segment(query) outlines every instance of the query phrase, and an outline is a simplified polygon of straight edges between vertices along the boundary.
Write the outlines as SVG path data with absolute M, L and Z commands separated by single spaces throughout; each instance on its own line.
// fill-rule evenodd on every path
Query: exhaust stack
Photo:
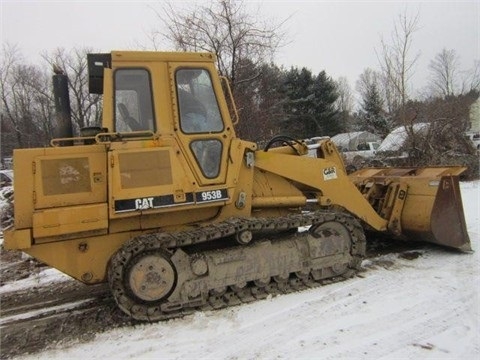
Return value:
M 61 69 L 54 65 L 54 74 L 52 78 L 56 113 L 56 124 L 55 137 L 62 138 L 73 138 L 73 132 L 71 116 L 71 111 L 68 86 L 68 77 Z M 61 146 L 69 146 L 73 145 L 73 141 L 62 141 Z

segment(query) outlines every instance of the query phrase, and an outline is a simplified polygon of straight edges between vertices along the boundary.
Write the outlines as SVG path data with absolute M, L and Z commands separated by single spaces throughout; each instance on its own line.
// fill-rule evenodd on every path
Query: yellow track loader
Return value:
M 470 250 L 457 177 L 465 168 L 449 167 L 365 169 L 347 176 L 341 156 L 329 138 L 318 139 L 314 157 L 308 156 L 309 148 L 305 142 L 279 136 L 259 150 L 256 144 L 236 138 L 234 126 L 238 120 L 228 87 L 217 74 L 214 55 L 208 53 L 116 52 L 88 55 L 90 92 L 104 95 L 102 127 L 85 129 L 79 137 L 68 135 L 54 139 L 48 148 L 20 149 L 14 151 L 15 193 L 14 226 L 4 231 L 6 249 L 18 249 L 86 284 L 108 282 L 116 302 L 125 313 L 138 320 L 154 321 L 180 315 L 199 308 L 227 306 L 354 275 L 365 253 L 365 230 L 383 233 L 394 239 L 426 241 L 464 251 Z M 297 233 L 297 228 L 310 229 Z

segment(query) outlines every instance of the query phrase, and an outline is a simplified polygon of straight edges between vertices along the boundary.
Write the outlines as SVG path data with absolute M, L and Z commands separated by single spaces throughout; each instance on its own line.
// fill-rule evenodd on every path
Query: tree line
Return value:
M 266 21 L 251 14 L 243 2 L 230 0 L 218 0 L 203 4 L 188 4 L 181 9 L 178 4 L 166 3 L 157 12 L 158 20 L 164 24 L 165 32 L 152 31 L 147 49 L 170 48 L 181 51 L 208 51 L 216 54 L 218 72 L 229 80 L 240 116 L 237 132 L 241 138 L 262 143 L 279 134 L 300 138 L 319 136 L 332 136 L 338 133 L 352 131 L 369 131 L 384 137 L 395 127 L 403 125 L 409 133 L 411 147 L 427 154 L 424 141 L 413 132 L 413 124 L 419 121 L 433 123 L 431 138 L 437 140 L 436 153 L 444 152 L 446 148 L 464 153 L 472 152 L 464 140 L 463 132 L 469 128 L 469 107 L 478 98 L 480 87 L 480 65 L 478 61 L 470 71 L 462 73 L 459 67 L 459 59 L 454 50 L 442 49 L 430 63 L 429 89 L 420 97 L 415 96 L 411 81 L 418 55 L 410 53 L 415 33 L 419 27 L 419 16 L 407 16 L 406 12 L 397 17 L 390 38 L 382 38 L 377 53 L 379 64 L 377 68 L 365 69 L 354 86 L 360 98 L 358 105 L 354 100 L 354 93 L 346 78 L 332 79 L 324 69 L 317 74 L 304 67 L 298 66 L 287 68 L 275 64 L 273 58 L 278 49 L 286 43 L 287 34 L 282 30 L 284 22 Z M 3 47 L 0 69 L 0 99 L 1 103 L 2 157 L 9 156 L 14 148 L 46 146 L 55 135 L 54 118 L 54 101 L 51 89 L 52 66 L 57 66 L 68 75 L 74 130 L 77 135 L 82 127 L 100 126 L 102 103 L 101 96 L 88 93 L 88 80 L 86 54 L 94 50 L 89 48 L 59 49 L 51 53 L 42 53 L 42 64 L 34 65 L 25 62 L 20 47 L 8 44 Z

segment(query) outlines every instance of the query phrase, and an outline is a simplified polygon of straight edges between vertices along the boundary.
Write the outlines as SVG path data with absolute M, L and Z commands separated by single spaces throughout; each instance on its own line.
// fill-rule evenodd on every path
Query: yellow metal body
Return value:
M 102 131 L 89 139 L 95 144 L 88 144 L 85 138 L 74 139 L 75 146 L 57 146 L 61 141 L 52 141 L 53 147 L 41 149 L 19 149 L 14 151 L 15 191 L 14 228 L 4 230 L 5 248 L 21 250 L 79 280 L 90 284 L 104 281 L 109 258 L 127 241 L 143 233 L 173 231 L 202 224 L 220 222 L 230 218 L 273 217 L 291 212 L 299 212 L 308 206 L 320 208 L 340 208 L 355 215 L 371 229 L 398 235 L 433 234 L 431 216 L 439 187 L 444 176 L 450 176 L 453 189 L 460 168 L 427 169 L 398 176 L 378 170 L 367 170 L 347 177 L 341 157 L 330 140 L 321 140 L 315 158 L 304 156 L 309 151 L 305 145 L 283 146 L 265 151 L 257 150 L 256 144 L 236 138 L 229 111 L 214 64 L 214 56 L 209 54 L 134 52 L 111 52 L 111 62 L 103 70 L 103 87 L 104 101 Z M 203 95 L 211 98 L 209 116 L 215 119 L 208 130 L 189 130 L 182 97 L 186 90 L 196 89 L 196 95 L 204 88 L 210 89 Z M 124 131 L 119 112 L 120 98 L 127 103 L 135 100 L 133 93 L 143 91 L 139 84 L 142 80 L 149 92 L 133 108 L 135 116 L 144 121 L 145 129 Z M 466 250 L 469 246 L 468 235 L 464 235 L 462 244 L 445 244 Z M 452 213 L 463 213 L 459 202 Z M 214 157 L 213 167 L 203 160 Z

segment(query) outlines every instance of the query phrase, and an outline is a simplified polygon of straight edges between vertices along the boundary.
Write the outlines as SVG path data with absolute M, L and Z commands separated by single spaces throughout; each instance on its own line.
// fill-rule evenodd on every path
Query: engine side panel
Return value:
M 60 147 L 40 149 L 21 149 L 15 150 L 14 164 L 15 172 L 14 188 L 22 191 L 15 191 L 15 228 L 19 230 L 34 227 L 34 213 L 39 214 L 46 209 L 61 208 L 86 204 L 101 204 L 106 205 L 107 195 L 106 151 L 104 146 L 96 145 L 89 146 Z

